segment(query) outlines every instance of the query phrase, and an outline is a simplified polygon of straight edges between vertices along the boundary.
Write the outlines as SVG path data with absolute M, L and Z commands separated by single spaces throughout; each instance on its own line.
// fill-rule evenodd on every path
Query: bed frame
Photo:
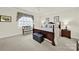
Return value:
M 38 29 L 33 28 L 35 29 L 33 29 L 33 33 L 38 32 L 42 33 L 44 36 L 44 38 L 46 38 L 52 42 L 51 44 L 54 46 L 55 46 L 54 38 L 54 25 L 52 31 L 53 29 L 53 32 L 46 31 Z

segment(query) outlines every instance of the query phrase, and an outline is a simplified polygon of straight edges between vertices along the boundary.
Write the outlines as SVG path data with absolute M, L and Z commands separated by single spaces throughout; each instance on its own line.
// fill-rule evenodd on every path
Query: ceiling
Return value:
M 43 14 L 52 13 L 50 12 L 54 13 L 58 13 L 63 11 L 72 10 L 77 8 L 79 7 L 17 7 L 19 8 L 33 13 L 39 14 Z

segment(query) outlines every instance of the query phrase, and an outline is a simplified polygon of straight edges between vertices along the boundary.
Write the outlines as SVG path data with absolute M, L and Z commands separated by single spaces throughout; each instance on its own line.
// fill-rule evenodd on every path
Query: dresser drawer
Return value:
M 62 30 L 61 31 L 61 36 L 64 37 L 71 38 L 71 31 L 64 29 Z

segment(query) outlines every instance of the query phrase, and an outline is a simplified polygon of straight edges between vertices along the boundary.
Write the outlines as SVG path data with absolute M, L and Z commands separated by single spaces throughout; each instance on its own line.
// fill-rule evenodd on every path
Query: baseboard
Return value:
M 21 33 L 17 33 L 15 34 L 3 36 L 0 37 L 0 39 L 5 38 L 13 37 L 14 36 L 19 35 L 23 35 Z

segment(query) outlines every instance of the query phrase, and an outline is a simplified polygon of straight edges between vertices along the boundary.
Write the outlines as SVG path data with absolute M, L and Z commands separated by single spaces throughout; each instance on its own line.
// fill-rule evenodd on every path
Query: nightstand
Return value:
M 61 32 L 61 36 L 64 37 L 71 38 L 71 31 L 66 29 L 62 29 Z

